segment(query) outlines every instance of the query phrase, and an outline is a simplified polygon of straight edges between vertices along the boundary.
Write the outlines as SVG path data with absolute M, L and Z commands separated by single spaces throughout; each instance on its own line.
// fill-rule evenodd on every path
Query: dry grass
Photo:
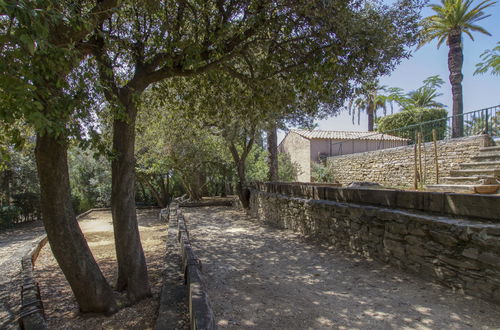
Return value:
M 49 246 L 43 248 L 36 263 L 35 274 L 40 285 L 41 293 L 49 326 L 53 329 L 152 329 L 156 318 L 162 281 L 162 273 L 164 266 L 166 231 L 166 224 L 158 221 L 158 210 L 138 210 L 139 228 L 143 247 L 146 256 L 150 283 L 153 296 L 129 307 L 124 307 L 117 313 L 109 317 L 99 315 L 81 314 L 70 288 L 54 258 Z M 80 224 L 94 256 L 106 278 L 113 284 L 116 279 L 117 268 L 111 216 L 111 212 L 93 212 L 81 220 Z M 123 305 L 125 300 L 122 294 L 116 293 L 116 298 Z

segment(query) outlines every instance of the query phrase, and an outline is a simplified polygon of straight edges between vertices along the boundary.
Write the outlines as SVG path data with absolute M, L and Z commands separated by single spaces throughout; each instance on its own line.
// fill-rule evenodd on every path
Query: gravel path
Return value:
M 31 249 L 33 242 L 43 235 L 45 232 L 41 221 L 37 221 L 18 225 L 14 228 L 0 232 L 0 329 L 17 329 L 18 325 L 16 320 L 20 307 L 20 288 L 21 282 L 20 278 L 21 264 L 22 257 Z
M 202 261 L 209 294 L 212 301 L 219 327 L 223 329 L 500 329 L 500 306 L 454 292 L 438 284 L 425 281 L 386 265 L 337 250 L 331 247 L 316 245 L 305 241 L 298 235 L 289 231 L 270 228 L 254 221 L 241 212 L 221 207 L 184 209 L 191 240 L 196 254 Z

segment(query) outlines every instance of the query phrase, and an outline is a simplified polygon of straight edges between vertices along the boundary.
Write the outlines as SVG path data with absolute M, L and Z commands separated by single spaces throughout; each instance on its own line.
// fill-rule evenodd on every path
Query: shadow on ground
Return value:
M 436 283 L 428 282 L 389 266 L 340 251 L 332 247 L 315 245 L 290 232 L 263 226 L 239 212 L 223 207 L 184 209 L 194 250 L 202 261 L 208 289 L 214 308 L 219 327 L 237 329 L 447 329 L 497 329 L 500 324 L 500 306 L 454 292 Z

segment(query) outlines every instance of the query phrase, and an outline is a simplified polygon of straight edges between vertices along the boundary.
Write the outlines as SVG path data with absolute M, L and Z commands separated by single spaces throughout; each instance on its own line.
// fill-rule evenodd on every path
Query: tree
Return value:
M 389 99 L 392 101 L 396 101 L 402 108 L 404 110 L 415 108 L 443 108 L 446 106 L 441 103 L 436 101 L 436 97 L 442 96 L 442 93 L 438 93 L 438 89 L 445 83 L 439 76 L 435 75 L 427 78 L 423 81 L 423 85 L 415 90 L 409 92 L 405 95 L 401 95 L 400 93 L 389 95 Z
M 89 116 L 89 109 L 93 109 L 89 76 L 81 73 L 89 52 L 86 41 L 94 32 L 95 28 L 110 16 L 117 4 L 115 0 L 84 1 L 77 5 L 72 1 L 4 1 L 0 3 L 1 22 L 0 69 L 2 76 L 0 80 L 1 100 L 0 118 L 7 124 L 23 120 L 36 132 L 36 144 L 35 153 L 41 193 L 41 206 L 44 224 L 53 253 L 71 287 L 82 312 L 103 312 L 109 314 L 118 310 L 112 290 L 97 265 L 78 225 L 72 208 L 67 159 L 68 138 L 81 136 L 81 125 Z
M 481 58 L 483 62 L 478 63 L 476 66 L 476 70 L 474 75 L 479 74 L 483 74 L 491 70 L 491 74 L 496 75 L 500 75 L 500 42 L 498 42 L 496 47 L 490 50 L 486 50 L 482 55 L 481 53 Z
M 365 111 L 368 117 L 368 131 L 374 131 L 374 124 L 376 117 L 376 113 L 378 109 L 383 109 L 384 115 L 386 115 L 386 110 L 387 96 L 383 94 L 386 90 L 386 86 L 380 86 L 378 80 L 373 80 L 363 84 L 363 85 L 356 90 L 354 98 L 351 98 L 348 105 L 349 114 L 352 114 L 353 123 L 354 121 L 355 113 L 358 112 L 358 125 L 359 123 L 361 111 Z
M 454 117 L 452 124 L 452 137 L 459 137 L 463 135 L 463 101 L 462 82 L 463 78 L 462 69 L 463 64 L 462 33 L 464 33 L 474 40 L 472 33 L 475 32 L 491 35 L 490 33 L 475 23 L 490 16 L 485 14 L 484 10 L 496 3 L 490 0 L 485 0 L 476 5 L 473 4 L 473 0 L 441 0 L 441 5 L 430 5 L 435 14 L 426 18 L 422 22 L 422 39 L 419 48 L 435 39 L 438 40 L 437 48 L 439 48 L 445 40 L 449 48 L 448 59 L 448 66 L 450 74 L 449 79 L 452 87 L 453 103 L 452 113 Z
M 244 65 L 251 74 L 252 58 L 260 57 L 258 71 L 269 77 L 294 71 L 297 75 L 303 69 L 318 72 L 319 68 L 340 78 L 345 72 L 344 81 L 349 81 L 348 72 L 386 72 L 398 59 L 407 55 L 403 46 L 414 42 L 416 4 L 412 1 L 404 1 L 405 5 L 396 4 L 392 7 L 379 7 L 353 8 L 345 2 L 305 2 L 256 1 L 164 2 L 139 2 L 123 7 L 119 14 L 103 25 L 101 33 L 93 38 L 95 55 L 100 68 L 101 82 L 106 88 L 106 98 L 115 108 L 113 148 L 117 155 L 112 164 L 113 180 L 112 191 L 113 218 L 119 267 L 118 289 L 127 289 L 128 298 L 135 301 L 149 294 L 147 283 L 147 272 L 138 233 L 134 201 L 134 148 L 137 102 L 147 87 L 162 80 L 177 77 L 193 76 L 213 70 L 227 71 L 237 76 Z M 303 88 L 310 82 L 304 79 Z
M 444 108 L 444 105 L 437 101 L 436 98 L 442 95 L 438 90 L 444 82 L 439 76 L 430 76 L 423 81 L 423 85 L 415 90 L 405 93 L 399 88 L 389 88 L 387 98 L 391 102 L 396 102 L 401 108 L 401 112 L 382 117 L 377 119 L 377 131 L 406 138 L 412 140 L 415 138 L 414 133 L 415 129 L 421 130 L 426 141 L 432 141 L 432 130 L 436 128 L 438 139 L 444 138 L 447 128 L 446 120 L 447 112 Z M 429 121 L 433 121 L 432 123 L 424 126 L 418 125 Z M 403 130 L 400 128 L 408 128 Z

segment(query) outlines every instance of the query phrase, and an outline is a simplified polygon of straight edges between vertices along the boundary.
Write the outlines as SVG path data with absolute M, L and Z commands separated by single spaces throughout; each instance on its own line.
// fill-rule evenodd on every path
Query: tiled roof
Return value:
M 352 140 L 358 139 L 361 140 L 380 140 L 403 141 L 408 141 L 408 139 L 403 138 L 387 134 L 383 134 L 375 132 L 343 131 L 335 131 L 315 130 L 311 130 L 293 129 L 289 132 L 293 132 L 307 139 L 319 139 Z

